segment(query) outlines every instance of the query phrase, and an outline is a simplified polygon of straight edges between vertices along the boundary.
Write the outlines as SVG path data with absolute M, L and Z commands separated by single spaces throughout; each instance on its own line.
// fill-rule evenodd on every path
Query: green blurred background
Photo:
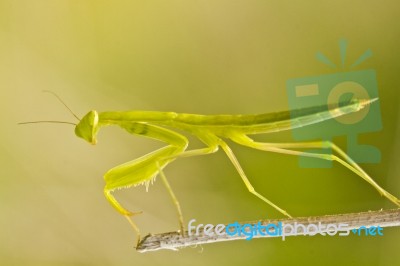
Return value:
M 399 162 L 400 152 L 399 132 L 400 66 L 400 5 L 398 1 L 279 1 L 245 0 L 186 1 L 182 0 L 156 1 L 44 1 L 0 0 L 0 47 L 1 129 L 0 230 L 0 260 L 2 265 L 319 265 L 395 265 L 400 263 L 398 248 L 400 233 L 398 228 L 385 228 L 383 237 L 304 237 L 227 242 L 180 250 L 140 254 L 134 250 L 135 236 L 125 219 L 112 209 L 103 196 L 103 174 L 113 166 L 140 156 L 162 146 L 158 142 L 131 136 L 118 128 L 107 128 L 100 132 L 98 146 L 92 146 L 75 137 L 72 126 L 51 124 L 17 126 L 17 122 L 47 119 L 70 121 L 75 120 L 56 99 L 41 90 L 51 90 L 59 94 L 80 117 L 90 110 L 149 110 L 212 114 L 218 113 L 245 114 L 269 112 L 287 109 L 286 79 L 340 72 L 315 60 L 315 53 L 320 50 L 336 63 L 340 61 L 338 39 L 345 38 L 349 41 L 348 62 L 352 62 L 369 47 L 375 55 L 356 69 L 376 69 L 383 123 L 383 131 L 360 135 L 361 142 L 377 146 L 382 152 L 382 163 L 362 165 L 376 181 L 395 195 L 400 196 Z M 237 157 L 258 191 L 296 216 L 317 215 L 374 210 L 394 207 L 363 180 L 337 164 L 331 169 L 301 169 L 296 157 L 260 152 L 232 145 Z M 281 215 L 248 192 L 226 156 L 221 152 L 212 155 L 178 160 L 165 170 L 181 203 L 186 220 L 197 219 L 198 223 L 219 223 L 281 217 Z M 156 182 L 146 194 L 144 186 L 119 192 L 115 194 L 129 209 L 145 211 L 135 219 L 144 233 L 177 230 L 175 211 L 161 182 Z M 260 138 L 269 141 L 292 141 L 291 132 L 285 132 Z M 336 138 L 336 142 L 345 149 L 345 138 Z M 195 140 L 192 147 L 200 147 Z

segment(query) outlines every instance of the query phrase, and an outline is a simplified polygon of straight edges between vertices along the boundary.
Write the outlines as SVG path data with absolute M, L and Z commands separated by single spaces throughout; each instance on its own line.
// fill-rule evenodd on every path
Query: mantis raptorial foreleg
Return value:
M 150 183 L 160 172 L 163 168 L 175 159 L 177 155 L 181 154 L 186 149 L 188 141 L 185 137 L 175 132 L 153 125 L 137 123 L 123 123 L 120 125 L 130 133 L 157 139 L 166 142 L 171 145 L 166 146 L 146 155 L 132 161 L 123 164 L 113 168 L 106 173 L 104 177 L 106 182 L 104 193 L 107 199 L 116 210 L 126 217 L 138 235 L 138 239 L 140 239 L 140 233 L 137 227 L 130 217 L 135 214 L 127 210 L 115 199 L 111 193 L 114 189 L 126 188 L 132 186 L 136 186 L 140 184 L 145 184 L 147 188 Z M 167 185 L 167 190 L 171 191 L 170 187 Z M 181 212 L 179 208 L 178 213 Z
M 267 143 L 257 142 L 245 135 L 239 135 L 231 137 L 231 139 L 236 142 L 242 145 L 261 150 L 266 151 L 294 155 L 317 158 L 326 160 L 335 161 L 339 163 L 358 175 L 374 187 L 380 194 L 388 199 L 394 203 L 398 206 L 400 206 L 400 200 L 382 188 L 356 163 L 343 151 L 339 147 L 333 143 L 329 141 L 300 142 L 296 143 Z M 331 149 L 343 158 L 341 158 L 333 154 L 328 154 L 305 152 L 298 151 L 294 150 L 290 150 L 290 148 L 298 149 L 317 148 L 327 148 Z

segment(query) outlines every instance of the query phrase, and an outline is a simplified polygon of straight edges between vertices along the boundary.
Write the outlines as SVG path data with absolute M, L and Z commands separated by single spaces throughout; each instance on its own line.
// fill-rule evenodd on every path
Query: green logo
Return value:
M 334 106 L 352 99 L 372 99 L 378 97 L 378 89 L 375 71 L 373 69 L 356 71 L 342 72 L 332 74 L 291 79 L 287 81 L 287 90 L 290 110 L 293 110 L 313 106 L 325 105 L 329 104 Z M 359 143 L 358 134 L 378 131 L 382 129 L 381 115 L 379 101 L 365 108 L 358 112 L 338 117 L 313 125 L 292 130 L 294 139 L 298 141 L 325 140 L 332 141 L 333 137 L 342 136 L 347 136 L 347 147 L 345 151 L 356 163 L 378 163 L 381 159 L 380 151 L 375 147 L 370 145 Z M 300 157 L 300 166 L 307 168 L 326 168 L 331 167 L 332 161 L 318 160 L 310 158 Z M 347 43 L 344 39 L 339 42 L 341 57 L 341 62 L 343 68 L 345 64 Z M 370 49 L 363 53 L 350 68 L 357 66 L 373 54 Z M 338 67 L 321 53 L 317 52 L 317 58 L 318 60 L 332 67 Z M 329 150 L 308 150 L 308 152 L 331 153 Z

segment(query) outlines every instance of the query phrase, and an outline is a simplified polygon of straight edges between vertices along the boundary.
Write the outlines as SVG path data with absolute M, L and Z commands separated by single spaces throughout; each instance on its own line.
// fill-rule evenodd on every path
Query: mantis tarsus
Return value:
M 249 135 L 269 133 L 301 127 L 321 122 L 333 118 L 359 111 L 370 104 L 377 100 L 354 99 L 334 108 L 329 105 L 317 106 L 296 110 L 254 115 L 203 115 L 168 112 L 142 111 L 116 111 L 99 113 L 93 110 L 89 112 L 81 119 L 74 115 L 79 121 L 75 128 L 75 134 L 93 145 L 97 143 L 97 133 L 101 127 L 106 126 L 116 125 L 124 129 L 131 134 L 155 139 L 167 143 L 164 147 L 143 156 L 110 169 L 104 176 L 106 183 L 104 190 L 105 197 L 117 211 L 126 217 L 136 232 L 139 240 L 140 233 L 138 228 L 130 217 L 141 212 L 131 212 L 121 206 L 111 193 L 115 190 L 143 184 L 147 187 L 159 174 L 175 205 L 178 214 L 181 234 L 184 233 L 183 217 L 179 203 L 162 170 L 170 163 L 179 157 L 185 157 L 203 155 L 214 153 L 222 148 L 238 172 L 249 192 L 253 194 L 286 216 L 291 217 L 286 211 L 276 205 L 256 191 L 247 177 L 231 149 L 223 139 L 227 139 L 244 146 L 260 150 L 285 154 L 311 157 L 326 160 L 336 161 L 362 178 L 370 184 L 382 195 L 400 207 L 400 200 L 382 188 L 355 162 L 348 155 L 332 142 L 326 141 L 301 142 L 293 143 L 267 143 L 254 141 Z M 205 144 L 205 148 L 190 150 L 186 150 L 188 143 L 187 137 L 165 127 L 180 129 L 195 136 Z M 338 155 L 319 153 L 301 152 L 296 149 L 307 149 L 310 148 L 331 149 Z M 37 121 L 28 123 L 53 122 L 59 123 L 58 121 Z M 53 93 L 68 109 L 72 112 L 57 95 Z

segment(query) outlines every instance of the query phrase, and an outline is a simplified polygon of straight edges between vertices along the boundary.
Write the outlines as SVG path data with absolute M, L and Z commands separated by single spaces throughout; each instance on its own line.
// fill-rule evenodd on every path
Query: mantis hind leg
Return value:
M 329 141 L 302 142 L 292 143 L 267 143 L 257 142 L 245 135 L 239 135 L 231 138 L 233 141 L 245 146 L 261 150 L 278 153 L 302 156 L 317 158 L 326 160 L 335 161 L 339 163 L 359 176 L 371 185 L 383 196 L 398 206 L 400 206 L 400 200 L 382 188 L 353 160 L 342 150 L 335 144 Z M 309 148 L 330 148 L 340 156 L 332 154 L 324 154 L 305 152 L 298 151 L 290 149 L 306 149 Z

